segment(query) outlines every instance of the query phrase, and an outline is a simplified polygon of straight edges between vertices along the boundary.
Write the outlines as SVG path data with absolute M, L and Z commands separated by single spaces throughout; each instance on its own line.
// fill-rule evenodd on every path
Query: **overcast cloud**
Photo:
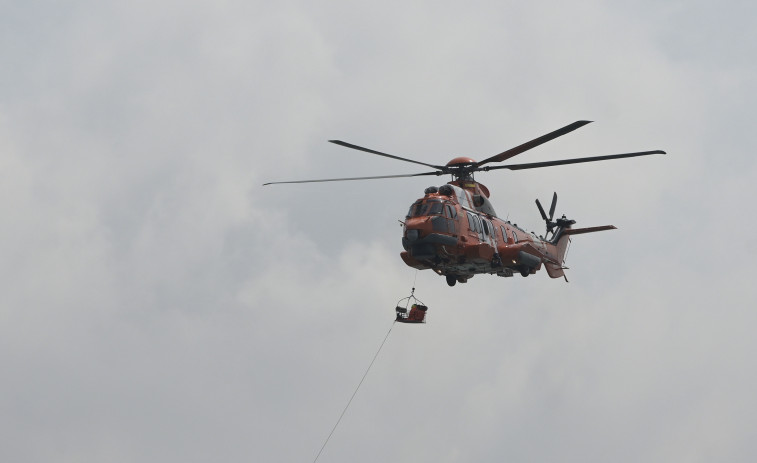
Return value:
M 0 460 L 18 462 L 89 462 L 312 461 L 390 326 L 395 303 L 411 289 L 431 308 L 426 326 L 396 326 L 319 462 L 589 461 L 594 462 L 753 461 L 757 450 L 754 283 L 753 199 L 757 196 L 755 62 L 757 7 L 751 2 L 419 2 L 105 2 L 4 1 L 0 21 L 0 437 Z M 570 284 L 539 273 L 528 278 L 477 277 L 453 288 L 431 272 L 417 272 L 402 263 L 399 218 L 436 178 L 261 187 L 267 181 L 418 172 L 415 166 L 327 144 L 333 138 L 438 165 L 463 154 L 480 160 L 581 118 L 597 122 L 518 157 L 519 163 L 664 148 L 663 156 L 517 172 L 498 171 L 479 175 L 500 215 L 540 234 L 543 226 L 533 200 L 559 192 L 557 214 L 567 214 L 582 226 L 615 224 L 620 230 L 574 238 L 568 259 Z

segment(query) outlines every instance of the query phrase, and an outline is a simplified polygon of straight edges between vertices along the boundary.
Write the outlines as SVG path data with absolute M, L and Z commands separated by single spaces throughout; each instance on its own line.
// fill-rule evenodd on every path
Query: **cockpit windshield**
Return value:
M 415 202 L 410 208 L 406 217 L 408 218 L 413 217 L 425 216 L 430 215 L 442 215 L 443 211 L 443 205 L 441 201 L 432 199 L 425 202 L 421 200 Z
M 431 200 L 428 202 L 429 208 L 428 215 L 441 215 L 443 212 L 443 207 L 441 202 L 437 200 Z

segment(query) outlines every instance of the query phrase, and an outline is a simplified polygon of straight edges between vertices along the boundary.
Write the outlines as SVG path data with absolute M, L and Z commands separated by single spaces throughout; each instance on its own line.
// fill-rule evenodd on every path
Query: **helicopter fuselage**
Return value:
M 431 187 L 426 189 L 425 196 L 412 204 L 404 222 L 402 243 L 405 250 L 401 253 L 402 260 L 409 266 L 419 269 L 431 269 L 437 273 L 446 276 L 448 284 L 453 285 L 457 282 L 465 282 L 475 274 L 495 274 L 507 278 L 517 273 L 526 276 L 536 273 L 545 264 L 549 275 L 554 278 L 563 276 L 562 264 L 567 242 L 556 233 L 553 240 L 547 240 L 526 231 L 511 222 L 498 218 L 488 198 L 488 188 L 472 180 L 460 179 L 437 188 Z M 569 223 L 562 230 L 570 229 Z

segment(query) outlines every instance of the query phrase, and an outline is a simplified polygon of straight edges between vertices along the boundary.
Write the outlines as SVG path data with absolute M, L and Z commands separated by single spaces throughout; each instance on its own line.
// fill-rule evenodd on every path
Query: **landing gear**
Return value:
M 456 285 L 455 284 L 457 283 L 457 278 L 453 275 L 446 275 L 446 280 L 447 284 L 451 287 Z
M 530 269 L 526 268 L 524 268 L 520 270 L 520 274 L 524 277 L 526 277 L 530 275 Z

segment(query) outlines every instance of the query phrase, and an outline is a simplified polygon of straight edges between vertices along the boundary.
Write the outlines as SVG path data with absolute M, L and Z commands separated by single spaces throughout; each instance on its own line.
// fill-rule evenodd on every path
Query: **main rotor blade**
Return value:
M 476 167 L 492 162 L 499 162 L 504 161 L 519 154 L 577 129 L 593 121 L 580 120 L 547 134 L 515 147 L 477 163 Z
M 418 164 L 437 169 L 444 170 L 444 167 L 430 164 L 418 161 L 397 156 L 362 147 L 342 141 L 338 140 L 329 140 L 329 142 L 340 145 L 345 147 L 354 149 L 382 156 L 413 163 Z
M 362 180 L 376 179 L 399 178 L 407 177 L 428 176 L 433 175 L 437 176 L 443 174 L 440 172 L 425 172 L 427 173 L 409 174 L 390 175 L 380 176 L 357 177 L 345 178 L 322 179 L 310 180 L 288 181 L 272 182 L 264 183 L 263 186 L 277 184 L 285 184 L 308 183 L 328 182 Z
M 541 162 L 489 167 L 481 169 L 484 170 L 494 170 L 501 169 L 518 170 L 553 166 L 571 164 L 599 161 L 617 159 L 656 154 L 666 154 L 666 152 L 661 150 L 655 150 L 653 151 L 649 151 L 619 154 L 602 156 L 578 158 L 563 160 Z

